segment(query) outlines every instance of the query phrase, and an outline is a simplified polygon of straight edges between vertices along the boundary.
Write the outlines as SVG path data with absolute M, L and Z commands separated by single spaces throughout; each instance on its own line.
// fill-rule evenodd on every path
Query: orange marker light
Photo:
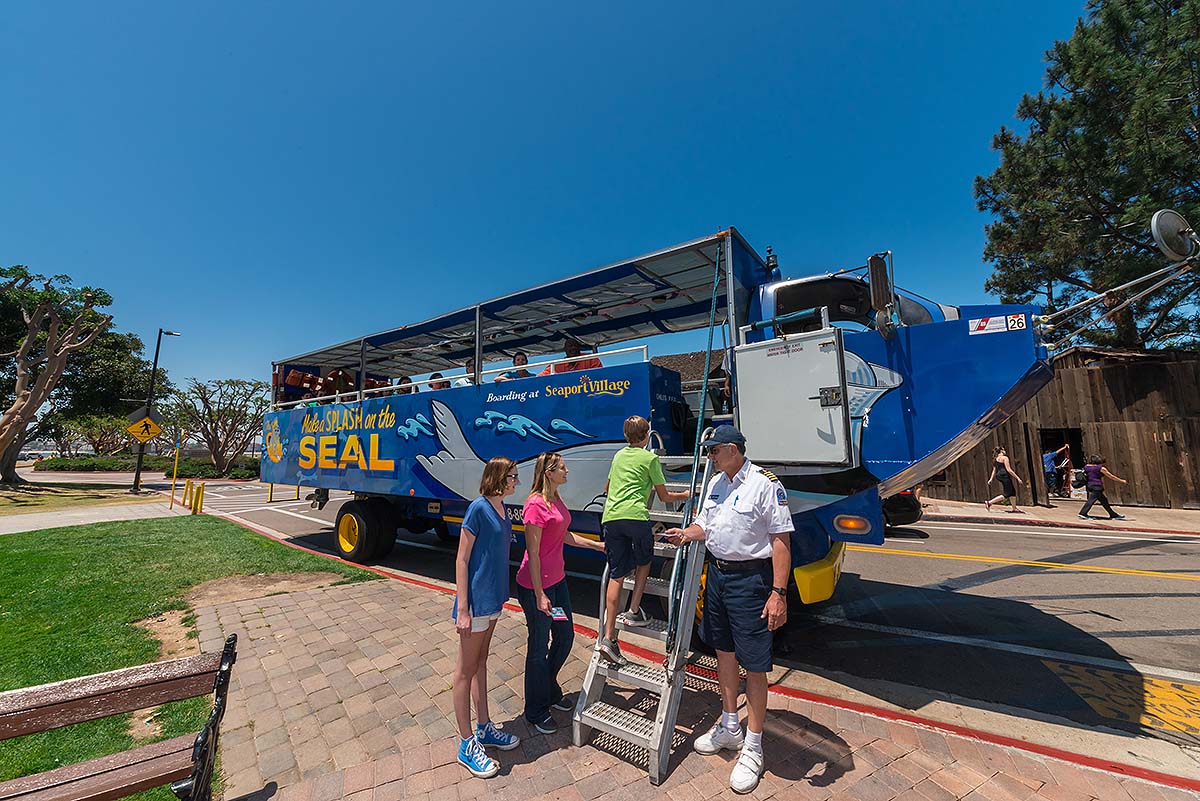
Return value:
M 872 529 L 870 522 L 865 518 L 854 515 L 843 515 L 835 516 L 833 522 L 834 528 L 840 533 L 861 536 L 869 534 Z

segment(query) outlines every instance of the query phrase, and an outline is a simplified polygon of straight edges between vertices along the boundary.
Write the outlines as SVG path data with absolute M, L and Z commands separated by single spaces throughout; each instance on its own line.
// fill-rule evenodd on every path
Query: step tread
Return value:
M 603 702 L 596 702 L 586 707 L 581 716 L 582 722 L 594 728 L 600 729 L 621 739 L 647 749 L 653 736 L 654 721 Z
M 670 580 L 651 576 L 647 578 L 644 592 L 645 594 L 660 597 L 668 597 L 670 593 Z M 624 579 L 623 585 L 624 589 L 633 590 L 635 583 L 635 577 L 629 576 Z
M 641 626 L 628 626 L 625 622 L 625 613 L 621 613 L 617 618 L 616 622 L 617 628 L 632 633 L 660 640 L 665 642 L 667 635 L 667 621 L 652 618 L 647 625 Z
M 629 662 L 621 666 L 616 666 L 602 661 L 599 669 L 608 679 L 644 689 L 661 695 L 665 687 L 666 677 L 665 669 L 661 666 L 655 666 L 634 662 Z
M 681 511 L 676 511 L 661 509 L 649 509 L 649 518 L 651 521 L 677 524 L 682 524 L 685 514 Z

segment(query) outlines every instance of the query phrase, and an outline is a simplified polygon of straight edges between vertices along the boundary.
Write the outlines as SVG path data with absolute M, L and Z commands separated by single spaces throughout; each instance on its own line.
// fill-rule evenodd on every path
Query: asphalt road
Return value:
M 830 601 L 794 612 L 779 644 L 778 661 L 791 668 L 906 708 L 919 709 L 934 700 L 1147 734 L 1191 747 L 1200 743 L 1200 537 L 990 525 L 930 523 L 892 531 L 883 546 L 851 546 L 835 596 Z M 325 510 L 317 512 L 283 488 L 269 504 L 263 487 L 256 484 L 209 486 L 204 509 L 288 534 L 296 544 L 329 553 L 335 512 L 346 496 L 337 493 Z M 431 534 L 403 534 L 384 565 L 448 583 L 453 580 L 453 550 Z M 600 562 L 578 554 L 567 559 L 574 607 L 583 614 L 596 616 Z

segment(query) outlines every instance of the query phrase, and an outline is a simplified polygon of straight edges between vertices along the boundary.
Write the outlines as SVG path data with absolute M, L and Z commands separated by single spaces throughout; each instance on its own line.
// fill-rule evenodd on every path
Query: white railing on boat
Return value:
M 421 387 L 431 387 L 432 383 L 451 382 L 471 375 L 466 373 L 432 379 L 426 378 L 403 386 L 413 388 L 405 393 L 396 385 L 389 385 L 362 390 L 353 390 L 327 395 L 274 404 L 271 409 L 276 411 L 316 404 L 322 405 L 362 400 L 372 396 L 380 396 L 396 394 L 417 394 Z M 509 366 L 486 369 L 481 371 L 481 383 L 487 383 L 484 378 L 499 375 L 519 369 L 524 369 L 534 374 L 526 378 L 508 379 L 519 381 L 537 376 L 540 369 L 590 358 L 607 358 L 634 353 L 640 354 L 640 362 L 649 361 L 648 346 L 642 345 L 583 354 L 576 357 L 563 357 L 520 366 Z M 440 390 L 425 389 L 426 392 Z

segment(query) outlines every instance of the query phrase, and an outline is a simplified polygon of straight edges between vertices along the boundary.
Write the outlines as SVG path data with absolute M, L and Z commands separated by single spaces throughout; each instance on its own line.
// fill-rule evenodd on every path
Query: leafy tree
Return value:
M 127 421 L 124 417 L 108 415 L 88 415 L 69 419 L 65 423 L 63 427 L 90 445 L 97 456 L 109 455 L 121 449 L 129 443 L 130 437 L 126 429 Z
M 1167 264 L 1148 233 L 1148 220 L 1157 209 L 1172 206 L 1194 222 L 1200 215 L 1200 0 L 1090 0 L 1070 40 L 1057 42 L 1047 54 L 1046 90 L 1021 99 L 1016 116 L 1028 126 L 1024 135 L 1003 126 L 992 142 L 1002 163 L 990 176 L 975 178 L 975 194 L 979 210 L 993 214 L 983 258 L 995 265 L 985 287 L 1008 302 L 1029 302 L 1045 292 L 1060 309 L 1085 296 L 1115 287 Z M 1200 334 L 1200 275 L 1196 273 L 1115 315 L 1111 324 L 1088 333 L 1095 343 L 1133 347 L 1168 345 L 1193 340 Z M 1123 300 L 1115 295 L 1108 300 L 1110 308 Z
M 68 455 L 82 439 L 66 425 L 77 419 L 98 416 L 124 416 L 137 405 L 136 399 L 147 396 L 151 363 L 143 357 L 144 344 L 138 335 L 108 330 L 96 337 L 89 347 L 73 355 L 37 418 L 28 425 L 23 436 L 13 443 L 0 457 L 0 476 L 15 476 L 15 462 L 20 451 L 31 440 L 52 439 L 61 455 Z M 23 322 L 18 333 L 12 326 L 12 315 L 0 316 L 0 351 L 14 349 L 24 333 Z M 0 363 L 0 401 L 11 402 L 15 380 L 15 365 Z M 169 393 L 174 389 L 164 368 L 159 367 L 156 385 Z M 13 308 L 16 319 L 20 320 L 20 310 Z M 0 315 L 5 313 L 0 305 Z
M 0 331 L 11 343 L 16 340 L 14 350 L 3 355 L 12 357 L 13 386 L 0 415 L 0 454 L 7 454 L 10 448 L 19 448 L 25 437 L 27 428 L 53 391 L 73 355 L 85 349 L 111 325 L 112 317 L 97 310 L 112 304 L 111 296 L 102 289 L 73 286 L 66 275 L 46 277 L 32 273 L 22 265 L 0 269 L 0 306 L 8 317 L 0 327 Z M 17 480 L 14 468 L 0 473 L 0 481 L 10 482 Z
M 193 379 L 186 388 L 175 393 L 173 399 L 185 429 L 208 448 L 214 466 L 221 475 L 226 475 L 254 438 L 261 433 L 264 415 L 269 407 L 269 387 L 265 382 L 231 379 L 200 382 Z

